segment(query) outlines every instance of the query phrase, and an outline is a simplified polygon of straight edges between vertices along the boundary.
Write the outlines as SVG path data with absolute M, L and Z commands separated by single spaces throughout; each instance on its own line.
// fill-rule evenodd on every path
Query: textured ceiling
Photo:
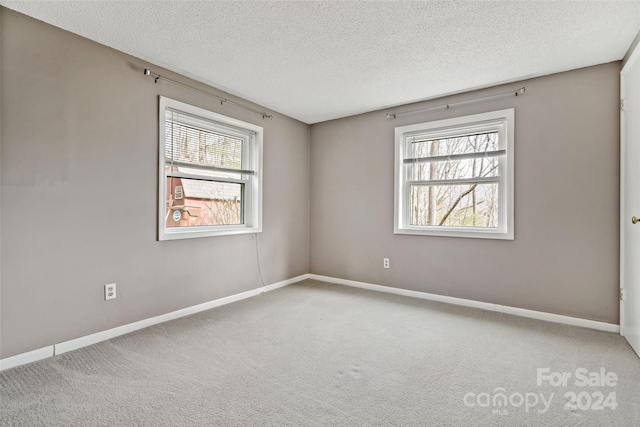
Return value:
M 153 2 L 143 1 L 75 2 L 63 1 L 25 2 L 0 0 L 2 5 L 240 96 L 307 123 L 313 123 L 463 91 L 622 59 L 640 27 L 640 2 L 563 2 L 385 1 L 277 1 L 205 1 L 195 2 L 173 1 Z

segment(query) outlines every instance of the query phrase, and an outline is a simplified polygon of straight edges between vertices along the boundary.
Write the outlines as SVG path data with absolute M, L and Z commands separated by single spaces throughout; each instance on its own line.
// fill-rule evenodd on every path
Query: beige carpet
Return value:
M 526 426 L 640 426 L 640 360 L 619 335 L 311 281 L 306 281 L 246 300 L 150 328 L 43 361 L 0 373 L 0 426 Z M 616 382 L 591 386 L 575 385 L 578 368 L 599 373 L 601 368 L 618 376 Z M 566 386 L 537 385 L 537 368 L 570 373 Z M 575 392 L 576 408 L 564 408 L 571 400 Z M 501 407 L 501 391 L 508 398 Z

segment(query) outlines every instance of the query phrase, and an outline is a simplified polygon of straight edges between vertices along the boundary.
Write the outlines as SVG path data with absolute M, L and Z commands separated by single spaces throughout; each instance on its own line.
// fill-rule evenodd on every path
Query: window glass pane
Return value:
M 495 177 L 499 176 L 499 157 L 483 157 L 475 159 L 464 159 L 438 162 L 407 164 L 406 167 L 410 168 L 410 180 L 439 180 L 460 179 L 482 177 Z
M 494 228 L 498 226 L 499 206 L 499 194 L 498 183 L 478 183 L 476 184 L 452 185 L 411 185 L 410 194 L 410 224 L 418 226 L 438 226 L 461 227 Z
M 242 155 L 243 139 L 241 138 L 214 131 L 206 130 L 176 122 L 170 119 L 172 113 L 168 110 L 165 125 L 165 157 L 167 162 L 173 161 L 206 166 L 222 167 L 232 169 L 242 169 Z
M 452 138 L 446 138 L 429 140 L 421 139 L 417 136 L 409 137 L 409 142 L 411 142 L 411 157 L 416 158 L 461 154 L 478 152 L 495 151 L 500 149 L 499 146 L 498 132 L 492 132 L 479 134 L 468 135 Z
M 244 184 L 166 177 L 166 201 L 167 201 L 165 222 L 166 228 L 183 227 L 189 227 L 221 225 L 239 225 L 243 223 L 242 201 L 244 189 Z

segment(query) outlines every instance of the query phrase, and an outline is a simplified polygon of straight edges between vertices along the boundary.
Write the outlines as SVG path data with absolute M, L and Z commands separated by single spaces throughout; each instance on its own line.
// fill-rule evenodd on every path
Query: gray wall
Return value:
M 526 86 L 525 96 L 504 98 L 387 120 L 381 111 L 313 125 L 311 129 L 311 212 L 310 269 L 312 273 L 609 322 L 618 324 L 619 248 L 619 80 L 620 61 L 394 109 L 400 111 L 478 97 Z M 507 108 L 515 107 L 515 241 L 393 235 L 393 129 L 398 126 Z M 391 269 L 382 269 L 382 257 L 390 257 Z
M 232 106 L 221 106 L 216 100 L 166 83 L 155 83 L 141 72 L 147 66 L 159 73 L 215 93 L 220 92 L 111 49 L 14 12 L 2 8 L 1 52 L 2 120 L 1 143 L 2 290 L 0 354 L 2 358 L 261 286 L 256 259 L 255 237 L 248 235 L 156 242 L 158 111 L 158 95 L 164 95 L 265 127 L 263 231 L 259 237 L 265 283 L 271 283 L 308 273 L 309 126 L 276 113 L 272 122 Z M 118 299 L 103 302 L 103 284 L 117 282 Z

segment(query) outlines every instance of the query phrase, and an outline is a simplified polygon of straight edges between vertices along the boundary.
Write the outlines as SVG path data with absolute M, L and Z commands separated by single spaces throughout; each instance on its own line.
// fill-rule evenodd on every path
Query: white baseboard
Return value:
M 228 304 L 248 298 L 295 283 L 308 278 L 307 274 L 248 291 L 189 307 L 161 315 L 100 332 L 60 343 L 55 345 L 55 355 L 57 355 L 113 338 L 151 326 Z
M 139 321 L 60 343 L 44 348 L 21 354 L 0 360 L 0 371 L 24 364 L 51 357 L 94 344 L 151 326 L 207 310 L 251 297 L 289 285 L 309 278 L 308 273 L 296 277 L 248 291 L 215 300 Z
M 332 283 L 376 291 L 452 304 L 462 306 L 478 308 L 490 311 L 505 313 L 529 318 L 576 326 L 609 332 L 620 333 L 619 325 L 555 314 L 465 299 L 397 288 L 313 274 L 304 274 L 293 278 L 255 289 L 168 313 L 64 342 L 10 357 L 0 360 L 0 371 L 47 358 L 113 338 L 151 326 L 248 298 L 295 283 L 308 279 L 312 279 Z
M 51 357 L 54 355 L 54 345 L 45 347 L 3 359 L 0 359 L 0 371 L 12 368 L 18 366 L 30 363 Z
M 316 280 L 376 291 L 411 297 L 441 302 L 456 305 L 470 307 L 535 319 L 564 324 L 576 326 L 609 332 L 619 333 L 620 329 L 619 325 L 597 321 L 519 308 L 453 297 L 434 294 L 391 287 L 325 276 L 314 274 L 308 274 L 309 278 Z

